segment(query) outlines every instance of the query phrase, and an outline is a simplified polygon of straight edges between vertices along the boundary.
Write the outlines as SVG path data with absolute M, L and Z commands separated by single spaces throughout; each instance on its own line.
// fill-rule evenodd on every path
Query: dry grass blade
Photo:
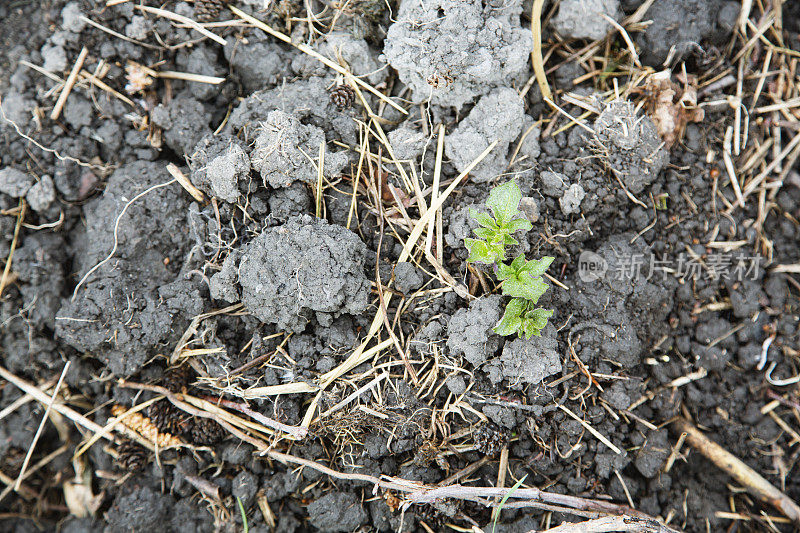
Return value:
M 531 29 L 533 40 L 532 63 L 536 79 L 543 97 L 547 101 L 552 101 L 552 93 L 548 84 L 544 67 L 544 62 L 542 52 L 542 40 L 541 19 L 544 0 L 534 0 L 532 7 L 531 18 Z
M 51 120 L 57 120 L 78 77 L 88 53 L 88 49 L 83 47 L 75 63 L 74 64 L 54 107 L 50 115 Z
M 168 71 L 156 71 L 157 77 L 164 79 L 171 79 L 216 85 L 224 82 L 227 78 L 214 76 L 166 70 Z
M 35 399 L 44 405 L 50 404 L 50 397 L 37 387 L 23 380 L 1 366 L 0 367 L 0 377 L 8 381 L 24 392 L 30 395 Z M 93 432 L 103 432 L 103 427 L 87 418 L 76 411 L 58 402 L 52 403 L 52 409 L 76 423 Z M 124 435 L 129 438 L 134 440 L 151 451 L 154 450 L 153 444 L 136 433 L 123 426 L 124 427 L 116 427 L 115 431 Z M 109 440 L 114 440 L 109 436 L 104 436 Z
M 397 110 L 406 115 L 408 112 L 392 100 L 370 85 L 354 75 L 347 70 L 316 51 L 312 48 L 304 44 L 292 42 L 291 38 L 285 34 L 274 29 L 265 23 L 233 6 L 228 6 L 233 13 L 244 20 L 252 24 L 263 31 L 292 46 L 321 62 L 373 94 Z
M 429 206 L 416 224 L 403 246 L 403 250 L 398 258 L 398 262 L 406 261 L 413 254 L 413 250 L 426 227 L 428 223 L 450 195 L 462 182 L 477 164 L 485 158 L 497 145 L 499 141 L 495 140 L 459 174 L 442 194 Z M 319 392 L 307 410 L 302 423 L 302 427 L 308 427 L 313 419 L 321 395 L 325 388 L 336 379 L 367 359 L 363 359 L 364 351 L 371 340 L 378 332 L 383 324 L 383 312 L 379 309 L 362 344 L 353 352 L 343 364 L 327 374 L 329 377 L 321 382 Z M 387 291 L 384 296 L 387 306 L 392 296 L 391 292 Z M 381 344 L 390 345 L 392 341 L 388 340 Z
M 566 407 L 558 403 L 559 408 L 571 417 L 580 423 L 583 427 L 604 444 L 617 454 L 621 456 L 622 451 L 598 431 Z
M 49 418 L 50 413 L 52 409 L 53 403 L 59 392 L 64 378 L 70 367 L 70 361 L 68 360 L 63 369 L 52 395 L 46 405 L 45 412 L 34 436 L 31 444 L 23 462 L 20 472 L 14 485 L 14 490 L 19 490 L 21 483 L 24 478 L 24 474 L 33 453 L 36 445 L 40 437 L 45 424 Z
M 227 46 L 227 41 L 205 28 L 197 22 L 187 17 L 163 9 L 142 5 L 136 5 L 135 8 L 145 12 L 157 15 L 171 20 L 189 25 L 195 30 L 207 37 L 224 46 Z
M 184 189 L 199 203 L 205 203 L 205 198 L 203 194 L 174 163 L 169 163 L 166 168 L 167 170 Z

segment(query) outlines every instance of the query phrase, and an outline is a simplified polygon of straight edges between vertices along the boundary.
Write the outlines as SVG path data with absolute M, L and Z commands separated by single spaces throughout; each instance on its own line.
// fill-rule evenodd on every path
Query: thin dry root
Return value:
M 676 430 L 687 434 L 686 441 L 703 455 L 745 487 L 752 495 L 773 506 L 794 522 L 800 525 L 800 507 L 790 498 L 755 471 L 733 455 L 714 442 L 709 439 L 696 427 L 690 422 L 683 418 L 679 418 L 672 424 Z

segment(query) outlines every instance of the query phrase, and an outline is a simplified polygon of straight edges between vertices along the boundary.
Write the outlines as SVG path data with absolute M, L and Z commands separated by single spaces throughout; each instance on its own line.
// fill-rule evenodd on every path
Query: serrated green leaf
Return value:
M 499 227 L 505 227 L 518 213 L 518 207 L 522 198 L 522 194 L 517 184 L 513 180 L 498 186 L 491 191 L 487 200 L 486 204 L 492 211 Z
M 502 263 L 498 264 L 497 277 L 500 280 L 504 280 L 513 275 L 515 275 L 516 271 L 513 267 Z
M 482 240 L 466 238 L 465 245 L 469 252 L 468 262 L 475 262 L 491 264 L 500 261 L 504 258 L 504 250 L 502 245 L 494 244 Z
M 554 257 L 546 256 L 538 260 L 527 261 L 524 266 L 524 271 L 528 272 L 532 277 L 538 277 L 543 275 L 552 263 L 554 261 Z
M 525 321 L 533 325 L 537 329 L 541 330 L 545 328 L 548 322 L 548 320 L 553 314 L 553 310 L 541 308 L 536 308 L 525 313 Z
M 518 245 L 519 243 L 517 240 L 512 237 L 508 236 L 510 235 L 505 235 L 503 240 L 504 240 L 505 245 L 508 246 Z
M 523 299 L 515 298 L 510 301 L 507 305 L 503 316 L 498 323 L 492 330 L 496 333 L 502 336 L 507 336 L 518 332 L 522 324 L 521 314 L 525 311 L 526 303 Z
M 532 278 L 528 272 L 523 271 L 506 279 L 503 284 L 502 289 L 503 294 L 511 297 L 520 298 L 536 303 L 548 288 L 548 285 L 543 281 L 541 277 Z
M 498 229 L 498 226 L 496 222 L 488 213 L 484 212 L 480 212 L 470 208 L 470 216 L 482 226 L 486 228 Z
M 525 258 L 524 255 L 520 254 L 513 260 L 510 266 L 516 272 L 521 272 L 524 268 L 527 263 L 528 263 Z
M 485 241 L 489 242 L 498 240 L 497 237 L 497 231 L 490 228 L 481 227 L 474 230 L 474 234 Z
M 517 231 L 529 231 L 533 228 L 531 222 L 524 218 L 516 218 L 509 221 L 504 227 L 510 234 Z

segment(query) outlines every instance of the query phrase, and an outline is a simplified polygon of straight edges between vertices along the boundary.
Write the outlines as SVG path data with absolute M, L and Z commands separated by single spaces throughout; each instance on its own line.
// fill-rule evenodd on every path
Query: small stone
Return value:
M 149 33 L 152 28 L 152 23 L 145 16 L 136 15 L 132 17 L 131 22 L 125 26 L 124 32 L 127 37 L 137 40 L 145 40 L 148 36 Z
M 563 196 L 559 200 L 562 213 L 566 215 L 577 214 L 580 210 L 580 205 L 586 194 L 583 188 L 577 184 L 573 184 L 565 191 Z
M 520 202 L 519 209 L 531 223 L 537 222 L 540 217 L 540 211 L 538 203 L 535 198 L 531 197 L 523 197 Z
M 540 176 L 542 183 L 542 193 L 548 196 L 560 198 L 563 194 L 564 189 L 567 187 L 568 182 L 566 176 L 557 172 L 547 171 L 543 171 Z
M 33 177 L 19 170 L 12 167 L 6 167 L 0 171 L 0 192 L 4 193 L 14 198 L 19 198 L 25 196 L 34 183 Z
M 612 19 L 616 19 L 620 17 L 619 0 L 561 0 L 558 13 L 552 22 L 553 26 L 562 36 L 570 38 L 595 40 L 602 39 L 611 28 L 611 24 L 601 15 L 605 15 Z
M 33 211 L 38 212 L 46 210 L 56 198 L 55 191 L 55 187 L 52 178 L 48 175 L 44 175 L 38 182 L 31 186 L 26 195 L 26 200 Z

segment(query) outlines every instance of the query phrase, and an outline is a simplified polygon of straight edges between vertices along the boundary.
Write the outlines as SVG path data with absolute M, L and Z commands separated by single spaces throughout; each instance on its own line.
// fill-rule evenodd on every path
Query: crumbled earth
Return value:
M 545 69 L 559 112 L 544 101 L 531 65 L 530 0 L 356 0 L 349 2 L 230 0 L 0 2 L 0 252 L 5 270 L 0 285 L 0 470 L 4 488 L 15 482 L 31 449 L 21 489 L 0 496 L 0 531 L 198 531 L 307 532 L 475 530 L 528 533 L 582 518 L 563 511 L 507 506 L 496 520 L 482 503 L 453 498 L 405 506 L 402 482 L 496 487 L 499 463 L 507 459 L 506 488 L 517 482 L 554 493 L 628 506 L 686 531 L 792 531 L 790 524 L 764 519 L 779 512 L 744 493 L 730 477 L 685 443 L 680 451 L 670 422 L 682 415 L 792 498 L 800 499 L 796 443 L 800 330 L 800 169 L 789 157 L 739 206 L 721 154 L 731 151 L 742 186 L 794 138 L 797 107 L 764 112 L 779 90 L 796 99 L 797 71 L 788 59 L 800 48 L 798 5 L 753 2 L 746 38 L 770 21 L 743 60 L 741 149 L 728 146 L 736 101 L 741 2 L 670 0 L 651 2 L 634 25 L 625 22 L 643 3 L 638 0 L 565 0 L 543 3 Z M 554 257 L 540 305 L 555 312 L 540 336 L 503 338 L 492 331 L 508 304 L 492 266 L 468 263 L 464 241 L 479 226 L 469 210 L 484 211 L 490 190 L 512 178 L 522 190 L 521 212 L 533 225 L 508 256 Z M 642 65 L 655 71 L 669 69 L 682 94 L 695 90 L 705 116 L 668 144 L 642 102 L 674 96 L 619 90 L 642 72 L 629 56 L 629 44 L 610 20 L 626 25 Z M 464 173 L 412 250 L 406 241 L 427 205 Z M 66 367 L 56 401 L 32 449 L 46 405 L 25 395 L 20 379 L 52 395 Z M 88 56 L 58 118 L 49 116 L 83 46 Z M 225 45 L 147 8 L 203 20 Z M 237 21 L 226 4 L 256 16 L 297 45 Z M 142 408 L 124 420 L 140 432 L 115 428 L 75 454 L 121 411 Z M 320 56 L 355 75 L 405 112 L 319 60 Z M 180 447 L 152 446 L 153 431 Z M 436 157 L 440 124 L 445 131 L 441 166 Z M 695 110 L 692 101 L 669 101 L 676 109 Z M 396 483 L 386 491 L 366 476 Z M 746 164 L 758 147 L 765 160 Z M 762 74 L 761 97 L 751 101 Z M 467 169 L 494 142 L 484 160 Z

